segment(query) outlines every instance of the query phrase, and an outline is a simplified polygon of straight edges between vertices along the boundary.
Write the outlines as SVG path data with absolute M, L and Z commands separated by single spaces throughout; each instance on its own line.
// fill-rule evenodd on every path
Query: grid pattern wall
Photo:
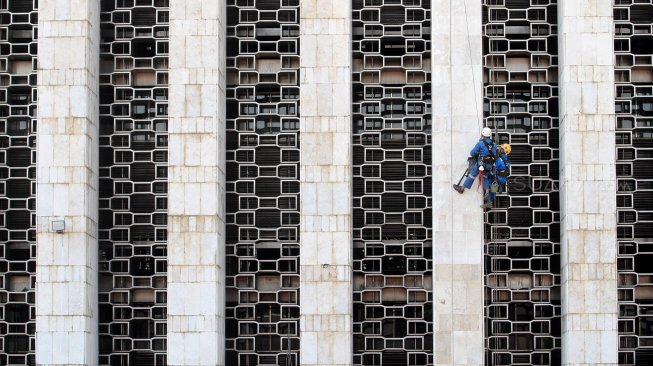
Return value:
M 618 241 L 619 365 L 653 365 L 653 268 L 651 264 L 653 260 L 653 87 L 652 56 L 653 34 L 652 30 L 653 16 L 653 3 L 648 0 L 615 0 L 613 12 L 615 25 L 614 51 L 615 55 L 615 81 L 616 142 L 618 190 L 617 195 L 618 221 Z
M 35 202 L 36 186 L 36 143 L 37 123 L 36 119 L 37 79 L 37 0 L 0 0 L 0 285 L 0 338 L 0 365 L 14 364 L 35 365 L 35 281 L 36 259 Z
M 226 363 L 230 365 L 298 365 L 299 351 L 299 158 L 299 0 L 228 0 L 227 5 L 227 145 L 226 287 Z
M 431 143 L 430 0 L 353 0 L 353 116 L 352 120 L 353 172 L 353 237 L 354 365 L 433 365 L 432 284 L 432 188 Z
M 561 330 L 559 216 L 559 157 L 557 61 L 557 0 L 483 0 L 484 82 L 484 106 L 485 124 L 494 130 L 496 143 L 510 143 L 512 168 L 507 194 L 499 194 L 494 209 L 485 213 L 485 269 L 486 365 L 510 365 L 514 364 L 551 365 L 560 364 Z
M 168 0 L 101 0 L 100 86 L 100 138 L 99 287 L 99 365 L 126 366 L 158 366 L 166 364 L 167 187 L 167 170 L 168 30 Z

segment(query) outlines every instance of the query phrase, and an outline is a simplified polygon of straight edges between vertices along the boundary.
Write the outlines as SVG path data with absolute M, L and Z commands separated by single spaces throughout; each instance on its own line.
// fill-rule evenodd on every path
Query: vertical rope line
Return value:
M 478 108 L 479 101 L 478 94 L 475 86 L 477 85 L 477 80 L 475 72 L 473 65 L 473 60 L 471 38 L 471 34 L 469 26 L 469 22 L 467 8 L 467 0 L 463 0 L 464 10 L 464 15 L 466 24 L 467 36 L 468 54 L 470 65 L 473 82 L 474 88 L 473 87 L 475 102 L 475 106 L 477 122 L 478 131 L 480 135 L 480 133 L 483 125 L 482 118 L 483 117 L 479 118 L 479 106 Z M 488 76 L 491 78 L 491 75 Z
M 454 255 L 453 250 L 454 232 L 454 206 L 453 204 L 454 196 L 453 192 L 450 188 L 450 219 L 451 223 L 450 234 L 450 250 L 449 252 L 451 257 L 450 272 L 450 309 L 451 323 L 452 325 L 450 333 L 451 357 L 451 365 L 455 364 L 455 349 L 453 321 L 454 313 L 453 301 L 454 291 Z M 449 124 L 450 142 L 453 147 L 453 89 L 453 78 L 452 35 L 452 15 L 452 2 L 457 0 L 449 0 L 449 73 L 450 90 L 449 109 Z M 453 155 L 450 151 L 450 171 L 453 179 Z
M 477 92 L 477 82 L 473 60 L 471 36 L 467 7 L 467 0 L 463 0 L 465 23 L 466 21 L 467 40 L 469 61 L 473 80 L 473 86 L 475 101 L 475 107 L 479 135 L 484 124 L 482 119 L 484 118 L 479 111 L 479 98 Z M 481 326 L 482 342 L 482 352 L 485 353 L 485 313 L 485 293 L 484 289 L 485 285 L 484 258 L 485 239 L 484 234 L 485 217 L 484 211 L 481 216 L 481 232 L 483 237 L 481 239 L 480 257 L 482 258 L 480 265 L 481 269 L 481 293 L 480 295 L 482 299 Z M 492 74 L 488 67 L 488 84 L 494 94 L 494 86 L 492 82 Z M 488 39 L 489 51 L 490 58 L 492 56 L 492 47 Z M 478 175 L 479 185 L 483 185 L 482 178 L 482 174 Z M 490 103 L 488 101 L 489 115 L 492 116 L 492 108 Z M 481 10 L 481 17 L 482 15 L 482 8 Z M 483 43 L 482 41 L 481 46 L 482 48 Z M 481 71 L 483 71 L 482 66 L 481 67 Z

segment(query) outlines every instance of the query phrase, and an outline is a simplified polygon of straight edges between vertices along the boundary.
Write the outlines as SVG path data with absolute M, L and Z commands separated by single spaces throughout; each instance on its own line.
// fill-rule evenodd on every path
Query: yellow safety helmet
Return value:
M 512 150 L 510 145 L 506 143 L 507 144 L 502 144 L 501 147 L 505 153 L 506 154 L 510 154 L 511 150 Z

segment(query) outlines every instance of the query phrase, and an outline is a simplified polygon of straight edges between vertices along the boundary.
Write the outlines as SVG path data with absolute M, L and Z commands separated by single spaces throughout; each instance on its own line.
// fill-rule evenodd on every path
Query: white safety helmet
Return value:
M 487 127 L 483 128 L 481 133 L 483 137 L 491 137 L 492 133 L 491 129 Z

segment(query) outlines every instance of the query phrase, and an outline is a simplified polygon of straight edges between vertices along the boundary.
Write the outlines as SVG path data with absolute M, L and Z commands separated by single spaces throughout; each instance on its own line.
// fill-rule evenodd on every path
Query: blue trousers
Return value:
M 478 175 L 479 171 L 478 166 L 479 168 L 478 164 L 473 164 L 470 169 L 469 173 L 464 183 L 464 187 L 470 190 L 474 181 Z
M 485 191 L 484 198 L 484 203 L 493 202 L 496 197 L 497 192 L 492 192 L 490 188 L 493 181 L 494 181 L 495 177 L 492 173 L 486 173 L 484 176 L 484 193 Z M 503 177 L 497 177 L 497 182 L 499 185 L 499 191 L 503 191 L 507 182 L 507 178 Z
M 494 175 L 490 174 L 491 173 L 486 173 L 484 176 L 484 180 L 483 185 L 485 194 L 484 195 L 484 203 L 486 204 L 494 201 L 494 200 L 496 196 L 496 192 L 491 192 L 491 184 L 494 180 Z
M 465 188 L 470 189 L 471 189 L 472 186 L 474 181 L 477 177 L 479 173 L 479 165 L 474 163 L 471 167 L 467 177 L 465 180 L 464 184 L 463 184 Z M 492 168 L 492 164 L 485 164 L 484 166 L 485 172 L 485 176 L 487 176 L 488 175 Z

